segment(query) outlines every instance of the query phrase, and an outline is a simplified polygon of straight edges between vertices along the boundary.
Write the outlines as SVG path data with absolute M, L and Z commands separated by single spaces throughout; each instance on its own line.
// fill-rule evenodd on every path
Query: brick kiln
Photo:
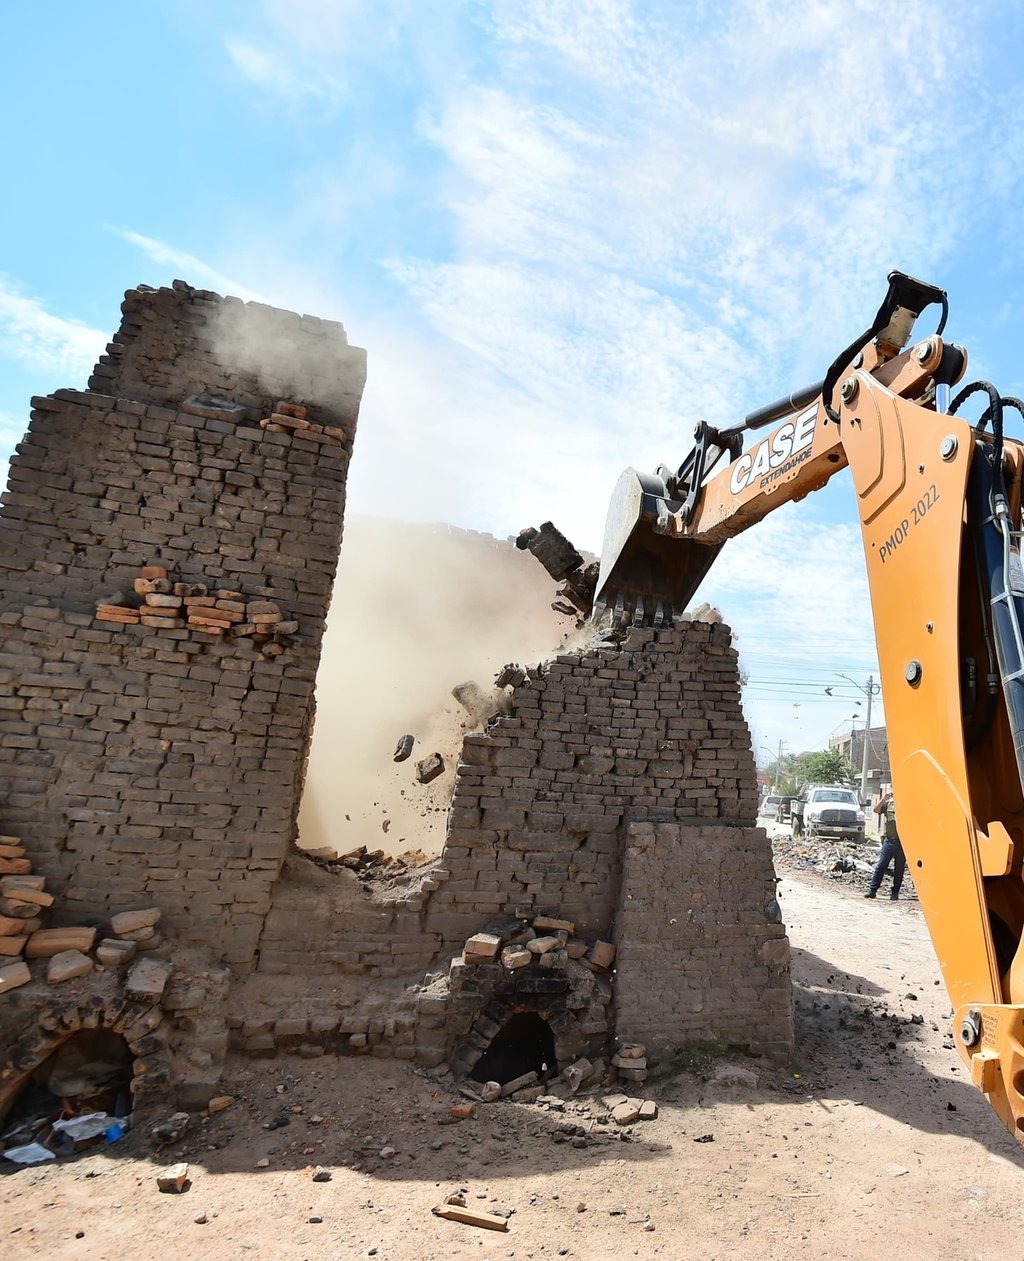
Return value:
M 0 969 L 0 1116 L 23 1085 L 81 1030 L 107 1030 L 126 1042 L 136 1100 L 171 1094 L 194 1107 L 213 1095 L 228 1044 L 253 1055 L 383 1054 L 476 1076 L 615 1059 L 624 1080 L 641 1080 L 640 1043 L 654 1062 L 688 1042 L 711 1039 L 784 1056 L 792 1042 L 788 955 L 766 835 L 755 827 L 756 780 L 728 628 L 703 620 L 606 640 L 512 676 L 499 716 L 465 740 L 441 859 L 385 889 L 336 864 L 312 862 L 293 847 L 314 703 L 314 681 L 342 532 L 345 486 L 366 362 L 338 325 L 176 285 L 128 292 L 121 329 L 84 392 L 67 390 L 34 401 L 30 430 L 15 459 L 0 521 L 3 711 L 0 739 L 0 822 L 28 869 L 7 870 L 3 893 L 18 902 L 18 878 L 54 899 L 29 933 L 0 932 L 27 941 Z M 70 929 L 83 961 L 65 975 L 32 942 L 34 933 Z M 117 916 L 131 912 L 147 921 L 119 935 Z

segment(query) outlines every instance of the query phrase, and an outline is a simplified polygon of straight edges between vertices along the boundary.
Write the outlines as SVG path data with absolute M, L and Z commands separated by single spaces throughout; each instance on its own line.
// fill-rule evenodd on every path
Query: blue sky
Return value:
M 123 289 L 175 279 L 340 319 L 369 354 L 369 376 L 350 487 L 350 510 L 452 522 L 504 536 L 551 518 L 582 547 L 599 550 L 605 505 L 620 468 L 680 462 L 698 417 L 721 423 L 821 374 L 833 355 L 871 319 L 893 266 L 950 290 L 949 335 L 970 347 L 973 369 L 1009 392 L 1024 392 L 1020 362 L 1024 106 L 1018 73 L 1024 11 L 1018 4 L 742 2 L 713 5 L 646 0 L 176 0 L 50 3 L 5 6 L 0 72 L 4 119 L 0 249 L 0 443 L 6 452 L 21 437 L 29 395 L 80 384 L 117 323 Z M 813 748 L 849 724 L 857 691 L 832 677 L 839 670 L 863 681 L 876 665 L 858 533 L 845 474 L 814 499 L 779 513 L 725 549 L 705 589 L 737 631 L 757 747 Z

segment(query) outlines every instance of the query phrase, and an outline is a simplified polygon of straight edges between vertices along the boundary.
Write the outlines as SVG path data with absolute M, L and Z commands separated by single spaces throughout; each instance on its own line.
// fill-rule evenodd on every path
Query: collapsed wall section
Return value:
M 180 941 L 202 945 L 243 970 L 252 965 L 271 890 L 293 837 L 312 717 L 315 674 L 341 538 L 347 473 L 365 367 L 365 352 L 349 346 L 340 325 L 219 298 L 176 282 L 173 289 L 132 291 L 126 296 L 124 324 L 92 378 L 90 393 L 66 390 L 33 401 L 30 429 L 13 460 L 0 523 L 2 721 L 0 725 L 0 817 L 5 832 L 19 834 L 58 900 L 54 919 L 75 922 L 125 907 L 156 904 Z M 225 597 L 219 613 L 228 622 L 257 600 L 277 606 L 293 631 L 269 652 L 234 630 L 204 632 L 180 615 L 140 617 L 136 624 L 96 620 L 96 604 L 138 605 L 133 586 L 143 566 L 165 567 L 169 581 Z M 308 378 L 294 402 L 308 404 L 322 422 L 311 428 L 262 427 L 288 379 L 229 371 L 220 329 L 227 310 L 229 331 L 256 355 L 270 337 L 280 355 L 293 346 L 299 363 L 318 357 L 330 364 L 326 395 Z
M 775 896 L 770 843 L 755 825 L 758 791 L 748 729 L 742 716 L 737 658 L 727 627 L 697 620 L 659 631 L 635 628 L 623 642 L 601 641 L 532 669 L 509 696 L 510 712 L 464 740 L 442 859 L 389 898 L 359 889 L 349 873 L 299 872 L 294 858 L 277 890 L 260 945 L 260 973 L 319 975 L 325 981 L 296 996 L 281 1024 L 288 1040 L 319 1030 L 336 1047 L 456 1065 L 480 1054 L 497 1011 L 541 1013 L 579 1053 L 612 1042 L 642 1042 L 656 1062 L 687 1042 L 720 1041 L 785 1057 L 793 1045 L 788 944 Z M 584 963 L 578 950 L 550 952 L 550 970 L 511 970 L 497 944 L 490 961 L 464 956 L 463 947 L 475 933 L 490 934 L 495 943 L 522 941 L 536 919 L 571 923 L 573 946 L 616 943 L 615 969 Z M 261 1054 L 274 1047 L 274 1021 L 235 1020 Z M 376 1000 L 381 984 L 392 987 L 389 1021 Z M 339 998 L 337 978 L 367 977 L 365 989 L 349 986 Z M 405 997 L 393 988 L 405 976 Z

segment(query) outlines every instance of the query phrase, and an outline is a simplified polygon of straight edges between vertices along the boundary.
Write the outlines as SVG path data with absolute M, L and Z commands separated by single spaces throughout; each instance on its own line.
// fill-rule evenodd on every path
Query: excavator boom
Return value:
M 884 699 L 892 778 L 903 845 L 954 1010 L 954 1040 L 973 1078 L 1010 1131 L 1024 1139 L 1024 576 L 1020 555 L 1023 446 L 1003 433 L 1005 401 L 985 382 L 949 395 L 966 370 L 966 352 L 943 341 L 945 293 L 893 272 L 886 300 L 868 332 L 841 353 L 819 385 L 752 414 L 730 430 L 698 425 L 693 452 L 676 472 L 624 473 L 611 501 L 594 616 L 637 624 L 657 624 L 680 615 L 725 543 L 783 504 L 801 499 L 849 466 L 859 511 Z M 944 311 L 937 333 L 908 346 L 917 315 L 937 301 Z M 976 392 L 988 402 L 983 415 L 973 425 L 955 413 Z M 781 423 L 744 453 L 742 433 L 779 419 Z

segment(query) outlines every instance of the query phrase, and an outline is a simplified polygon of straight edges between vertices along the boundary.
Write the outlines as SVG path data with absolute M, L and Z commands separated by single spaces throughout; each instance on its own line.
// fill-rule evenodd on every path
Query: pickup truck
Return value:
M 804 833 L 810 838 L 825 837 L 863 842 L 865 838 L 865 816 L 855 791 L 841 786 L 812 786 L 805 789 L 801 796 L 792 802 L 791 817 L 794 836 Z

